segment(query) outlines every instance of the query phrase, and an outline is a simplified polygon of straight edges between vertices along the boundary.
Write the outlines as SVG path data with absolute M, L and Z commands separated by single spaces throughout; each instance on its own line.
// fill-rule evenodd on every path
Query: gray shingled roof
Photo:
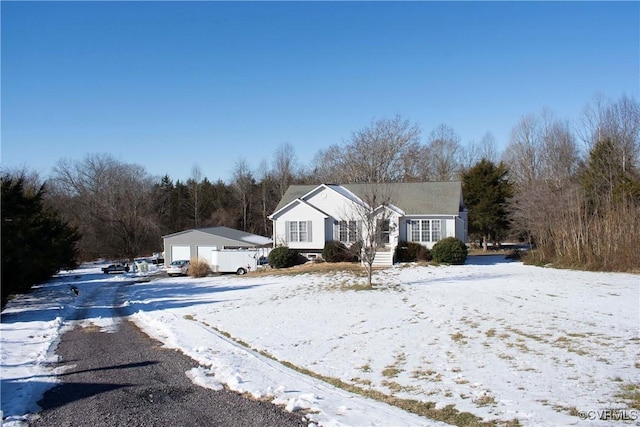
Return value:
M 265 245 L 271 243 L 271 239 L 261 236 L 238 230 L 223 226 L 219 226 L 217 227 L 210 227 L 186 230 L 178 232 L 165 236 L 165 238 L 195 230 L 196 231 L 202 232 L 239 242 L 257 245 Z
M 462 189 L 460 181 L 441 182 L 394 183 L 384 184 L 383 193 L 388 191 L 391 195 L 391 203 L 404 211 L 406 215 L 437 214 L 455 215 L 461 210 L 462 200 Z M 289 187 L 274 212 L 276 212 L 294 200 L 300 198 L 320 185 L 293 185 Z M 345 184 L 342 186 L 364 200 L 366 191 L 379 184 Z

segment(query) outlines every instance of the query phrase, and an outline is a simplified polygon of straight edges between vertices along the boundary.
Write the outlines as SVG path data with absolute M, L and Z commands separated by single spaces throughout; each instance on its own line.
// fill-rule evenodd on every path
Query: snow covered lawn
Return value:
M 508 421 L 517 419 L 521 425 L 610 425 L 611 421 L 594 420 L 609 409 L 621 409 L 628 422 L 636 424 L 640 378 L 639 349 L 640 275 L 596 273 L 533 267 L 491 256 L 470 258 L 464 266 L 397 266 L 374 273 L 375 290 L 360 290 L 366 279 L 349 271 L 278 275 L 220 276 L 200 279 L 167 278 L 126 285 L 126 301 L 132 320 L 150 335 L 196 359 L 202 366 L 187 373 L 195 382 L 214 389 L 222 385 L 285 405 L 290 410 L 309 410 L 309 419 L 320 425 L 435 425 L 439 423 L 360 395 L 370 396 L 403 406 L 424 409 L 451 422 L 450 413 L 458 413 L 459 418 Z M 58 328 L 68 320 L 57 318 L 39 326 L 46 331 L 36 335 L 40 342 L 56 335 L 46 328 Z M 3 376 L 12 362 L 3 324 L 2 349 Z M 317 379 L 321 377 L 359 394 L 350 393 Z M 81 284 L 81 293 L 95 285 L 88 281 Z M 11 401 L 2 396 L 3 410 Z M 98 317 L 95 322 L 104 326 L 106 320 Z M 123 280 L 112 276 L 102 282 Z

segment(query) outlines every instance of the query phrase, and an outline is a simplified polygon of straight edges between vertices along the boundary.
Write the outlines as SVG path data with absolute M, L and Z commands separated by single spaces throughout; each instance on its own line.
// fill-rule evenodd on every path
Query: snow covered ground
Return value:
M 378 271 L 374 276 L 375 290 L 359 290 L 365 279 L 347 271 L 285 275 L 219 276 L 199 279 L 150 276 L 151 281 L 138 283 L 133 275 L 102 275 L 97 264 L 65 274 L 10 303 L 1 315 L 2 408 L 5 425 L 16 424 L 38 410 L 36 402 L 56 381 L 53 367 L 56 338 L 75 323 L 95 324 L 107 332 L 114 332 L 122 319 L 112 317 L 114 305 L 126 306 L 131 320 L 167 347 L 178 348 L 198 362 L 200 367 L 186 373 L 195 383 L 215 389 L 223 386 L 282 404 L 289 410 L 305 410 L 313 423 L 325 426 L 395 425 L 432 426 L 443 424 L 334 386 L 284 365 L 291 365 L 354 388 L 366 394 L 380 393 L 400 399 L 433 402 L 435 411 L 451 406 L 486 420 L 518 420 L 524 426 L 603 425 L 638 424 L 639 413 L 623 397 L 623 390 L 640 385 L 640 275 L 595 273 L 534 267 L 492 256 L 471 257 L 464 266 L 400 266 Z M 612 408 L 614 417 L 622 412 L 627 422 L 596 419 Z M 81 289 L 78 298 L 68 288 L 72 284 Z

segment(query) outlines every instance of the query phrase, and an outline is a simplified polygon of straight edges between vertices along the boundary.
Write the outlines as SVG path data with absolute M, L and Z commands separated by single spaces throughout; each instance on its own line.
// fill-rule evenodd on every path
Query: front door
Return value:
M 390 221 L 391 220 L 387 219 L 386 220 L 382 220 L 379 225 L 380 235 L 380 243 L 382 247 L 387 246 L 390 242 Z

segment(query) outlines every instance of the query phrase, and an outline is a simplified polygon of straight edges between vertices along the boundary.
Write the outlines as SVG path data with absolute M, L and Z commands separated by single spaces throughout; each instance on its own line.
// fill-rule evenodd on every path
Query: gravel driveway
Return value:
M 160 347 L 160 343 L 143 334 L 134 324 L 123 318 L 119 323 L 117 332 L 101 332 L 98 327 L 78 327 L 64 334 L 56 350 L 61 359 L 60 365 L 66 368 L 59 378 L 61 384 L 48 391 L 38 403 L 44 409 L 30 425 L 35 426 L 175 426 L 307 426 L 301 414 L 294 414 L 268 402 L 257 401 L 227 390 L 215 391 L 196 386 L 186 377 L 185 372 L 197 365 L 194 361 L 180 352 Z M 80 320 L 91 308 L 91 295 L 83 298 L 84 310 L 80 309 L 76 316 Z M 114 300 L 114 316 L 122 316 L 119 306 Z

